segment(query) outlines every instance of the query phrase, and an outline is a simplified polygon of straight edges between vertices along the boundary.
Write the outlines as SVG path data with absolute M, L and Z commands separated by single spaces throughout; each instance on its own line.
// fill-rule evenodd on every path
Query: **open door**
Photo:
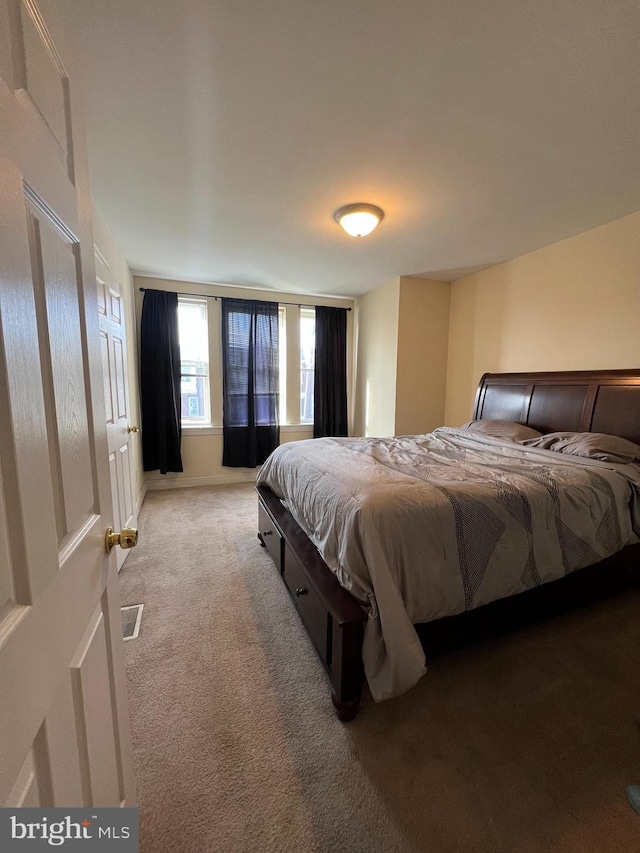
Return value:
M 135 804 L 115 554 L 105 554 L 105 530 L 112 522 L 103 379 L 85 145 L 73 74 L 56 3 L 51 0 L 0 0 L 0 806 L 109 806 Z

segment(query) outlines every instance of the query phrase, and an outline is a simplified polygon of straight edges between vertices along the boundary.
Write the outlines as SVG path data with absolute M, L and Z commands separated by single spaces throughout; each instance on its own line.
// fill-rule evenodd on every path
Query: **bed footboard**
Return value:
M 300 617 L 315 648 L 327 671 L 333 688 L 331 696 L 338 718 L 345 723 L 357 715 L 364 677 L 361 650 L 366 614 L 357 602 L 339 583 L 307 536 L 267 486 L 257 486 L 259 499 L 258 520 L 259 526 L 258 537 L 261 543 L 268 551 L 290 594 Z

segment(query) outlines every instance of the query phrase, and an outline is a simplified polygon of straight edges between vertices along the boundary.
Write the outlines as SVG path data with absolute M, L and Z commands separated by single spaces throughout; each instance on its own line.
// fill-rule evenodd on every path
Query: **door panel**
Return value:
M 111 394 L 111 383 L 110 379 L 111 367 L 111 362 L 109 352 L 109 344 L 108 335 L 101 330 L 100 335 L 102 361 L 103 365 L 104 389 L 105 398 L 106 420 L 106 424 L 113 424 L 114 418 L 113 404 Z
M 58 543 L 62 541 L 67 532 L 67 526 L 64 505 L 63 478 L 58 435 L 58 427 L 55 410 L 55 392 L 44 279 L 40 224 L 37 217 L 27 204 L 27 230 L 29 242 L 31 270 L 33 275 L 34 293 L 43 389 L 43 396 L 46 401 L 45 412 L 51 482 Z
M 18 52 L 15 66 L 21 70 L 21 78 L 16 88 L 23 88 L 43 118 L 58 144 L 66 152 L 68 147 L 66 130 L 67 118 L 67 109 L 64 78 L 60 73 L 60 64 L 53 46 L 46 41 L 46 29 L 43 33 L 39 28 L 40 21 L 36 21 L 35 16 L 39 16 L 34 6 L 29 10 L 26 3 L 20 4 L 20 19 L 23 35 L 24 52 L 22 57 Z
M 29 752 L 15 782 L 14 786 L 6 800 L 5 807 L 13 808 L 30 807 L 39 807 L 43 805 L 39 789 L 38 780 L 36 773 L 36 762 L 34 753 L 35 747 L 29 751 Z
M 30 604 L 57 569 L 57 541 L 52 484 L 49 472 L 49 453 L 46 424 L 47 419 L 42 391 L 40 348 L 30 264 L 27 211 L 25 204 L 22 175 L 12 164 L 0 160 L 0 186 L 2 190 L 0 219 L 2 279 L 0 290 L 0 340 L 2 344 L 0 355 L 0 437 L 5 509 L 7 516 L 13 576 L 18 604 Z M 38 537 L 26 532 L 39 530 Z
M 30 255 L 31 275 L 34 292 L 38 325 L 37 329 L 41 362 L 53 499 L 59 542 L 74 537 L 94 512 L 95 501 L 91 457 L 94 449 L 89 430 L 87 403 L 90 398 L 85 383 L 81 320 L 79 307 L 77 269 L 75 254 L 79 245 L 62 223 L 54 230 L 55 215 L 51 210 L 46 218 L 41 211 L 48 210 L 41 201 L 40 211 L 27 210 L 27 232 L 30 237 Z
M 9 4 L 13 32 L 13 84 L 16 96 L 25 110 L 47 135 L 49 144 L 59 161 L 68 171 L 69 176 L 73 181 L 73 161 L 70 155 L 68 132 L 72 122 L 68 93 L 68 83 L 63 64 L 36 3 L 31 0 L 14 1 Z
M 45 727 L 44 723 L 39 731 L 20 771 L 13 788 L 6 801 L 5 806 L 14 808 L 27 807 L 48 807 L 53 805 L 52 784 Z
M 9 805 L 112 806 L 133 804 L 131 753 L 115 556 L 105 555 L 104 530 L 112 521 L 103 375 L 85 151 L 76 91 L 69 81 L 70 55 L 64 50 L 64 36 L 56 4 L 47 0 L 0 0 L 0 44 L 11 47 L 11 72 L 0 62 L 0 261 L 0 697 L 0 803 Z M 46 23 L 38 9 L 44 1 Z
M 57 806 L 69 803 L 83 803 L 82 782 L 80 771 L 80 764 L 71 678 L 64 679 L 47 713 L 45 728 L 51 783 L 51 798 L 48 805 Z M 74 725 L 70 725 L 70 721 L 74 721 Z
M 86 519 L 94 508 L 93 480 L 91 468 L 91 443 L 88 424 L 87 401 L 83 363 L 76 258 L 77 243 L 68 242 L 62 230 L 54 230 L 42 216 L 33 231 L 39 235 L 36 245 L 32 247 L 32 269 L 36 288 L 41 289 L 46 312 L 46 328 L 41 330 L 41 337 L 48 339 L 49 353 L 44 353 L 44 362 L 51 365 L 51 377 L 53 400 L 48 410 L 55 415 L 55 422 L 48 424 L 55 434 L 49 438 L 50 453 L 54 458 L 51 463 L 60 474 L 60 481 L 54 491 L 59 528 L 63 531 L 63 537 L 72 534 Z
M 72 677 L 76 723 L 80 733 L 79 746 L 84 805 L 107 806 L 119 800 L 118 775 L 116 761 L 116 749 L 112 724 L 112 715 L 104 620 L 101 607 L 94 615 L 71 662 Z
M 128 414 L 127 403 L 125 389 L 125 374 L 123 346 L 124 348 L 123 338 L 113 336 L 113 357 L 116 387 L 117 413 L 118 419 L 128 419 Z M 118 332 L 123 336 L 122 324 L 120 318 L 116 322 L 120 328 Z

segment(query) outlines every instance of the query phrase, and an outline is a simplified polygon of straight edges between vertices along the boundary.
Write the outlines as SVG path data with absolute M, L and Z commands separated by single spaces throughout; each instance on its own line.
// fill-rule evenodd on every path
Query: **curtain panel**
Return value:
M 223 466 L 253 468 L 261 465 L 279 443 L 279 425 L 278 421 L 279 389 L 278 303 L 250 300 L 222 298 L 223 402 Z
M 159 470 L 163 474 L 183 471 L 181 455 L 181 398 L 180 394 L 181 370 L 178 324 L 178 294 L 162 291 L 146 290 L 144 295 L 141 322 L 141 397 L 143 466 L 145 471 Z
M 347 369 L 346 346 L 347 310 L 339 308 L 316 306 L 315 313 L 315 364 L 314 387 L 314 437 L 337 436 L 348 436 L 347 403 Z

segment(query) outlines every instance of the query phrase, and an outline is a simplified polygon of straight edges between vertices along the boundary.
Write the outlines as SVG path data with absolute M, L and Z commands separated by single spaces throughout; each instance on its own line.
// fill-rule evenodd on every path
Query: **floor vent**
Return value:
M 121 607 L 123 638 L 126 641 L 138 638 L 144 604 L 138 604 L 136 605 Z

